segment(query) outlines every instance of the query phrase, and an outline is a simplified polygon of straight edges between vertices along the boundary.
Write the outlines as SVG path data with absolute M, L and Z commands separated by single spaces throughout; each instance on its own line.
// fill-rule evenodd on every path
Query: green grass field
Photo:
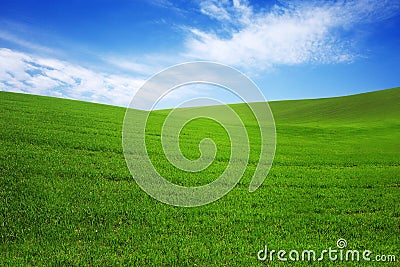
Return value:
M 318 251 L 336 247 L 337 239 L 344 238 L 348 243 L 346 249 L 371 250 L 374 254 L 395 255 L 397 260 L 384 266 L 399 266 L 400 259 L 400 88 L 351 96 L 325 99 L 270 102 L 277 128 L 277 147 L 275 159 L 269 174 L 261 187 L 252 194 L 247 190 L 257 159 L 257 146 L 259 142 L 254 122 L 244 105 L 231 105 L 244 120 L 251 139 L 251 152 L 248 167 L 242 180 L 229 194 L 209 205 L 191 208 L 169 206 L 154 199 L 141 190 L 132 177 L 126 165 L 121 144 L 122 125 L 125 112 L 124 108 L 46 97 L 0 92 L 0 266 L 28 265 L 107 266 L 239 266 L 286 265 L 278 260 L 261 262 L 257 258 L 257 252 L 267 245 L 269 249 L 289 251 L 311 249 Z M 218 148 L 217 160 L 206 170 L 189 176 L 168 164 L 160 149 L 160 137 L 161 123 L 168 111 L 157 111 L 150 115 L 150 126 L 146 129 L 150 155 L 160 172 L 175 183 L 192 186 L 210 182 L 223 171 L 229 157 L 229 141 L 223 128 L 211 121 L 202 119 L 191 122 L 182 132 L 181 142 L 183 153 L 192 160 L 199 156 L 198 141 L 205 137 L 215 138 Z M 323 263 L 295 262 L 294 266 L 314 265 L 353 266 L 354 262 L 332 262 L 326 259 Z M 375 265 L 361 261 L 360 265 Z

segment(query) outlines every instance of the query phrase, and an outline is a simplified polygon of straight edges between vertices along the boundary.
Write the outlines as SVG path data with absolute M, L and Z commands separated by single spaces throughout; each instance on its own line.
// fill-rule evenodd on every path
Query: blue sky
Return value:
M 400 86 L 400 1 L 355 0 L 343 1 L 220 1 L 116 0 L 79 0 L 59 1 L 3 0 L 0 9 L 0 90 L 62 97 L 123 106 L 127 105 L 136 91 L 149 77 L 169 66 L 193 60 L 204 60 L 222 63 L 238 69 L 253 79 L 268 100 L 312 98 L 345 95 Z M 162 107 L 174 105 L 179 98 L 199 96 L 219 96 L 230 102 L 234 100 L 217 92 L 212 88 L 197 86 L 167 98 Z

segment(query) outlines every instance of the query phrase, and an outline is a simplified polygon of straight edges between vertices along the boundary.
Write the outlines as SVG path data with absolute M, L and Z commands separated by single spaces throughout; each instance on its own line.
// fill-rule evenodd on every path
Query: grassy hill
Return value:
M 390 121 L 397 122 L 400 114 L 400 97 L 399 88 L 378 91 L 342 97 L 329 98 L 310 100 L 281 101 L 269 103 L 274 111 L 274 116 L 278 122 L 287 123 L 316 123 L 320 122 L 324 124 L 329 123 L 340 124 L 369 123 L 367 124 L 385 121 Z
M 250 163 L 242 180 L 230 193 L 218 201 L 202 207 L 182 208 L 165 205 L 153 199 L 138 187 L 126 167 L 121 144 L 121 132 L 125 109 L 118 107 L 38 96 L 0 92 L 0 265 L 60 265 L 203 266 L 263 266 L 257 259 L 257 252 L 266 245 L 271 249 L 297 250 L 312 249 L 316 251 L 335 247 L 339 237 L 347 240 L 349 249 L 371 250 L 374 254 L 393 254 L 400 260 L 400 132 L 400 88 L 351 96 L 311 100 L 281 101 L 269 103 L 275 117 L 277 132 L 277 149 L 274 164 L 264 184 L 254 193 L 248 193 L 248 186 L 257 156 L 257 134 L 251 130 L 255 123 L 244 105 L 231 105 L 245 121 L 252 141 Z M 167 111 L 158 111 L 151 114 L 147 137 L 151 146 L 149 150 L 160 171 L 176 182 L 188 185 L 202 184 L 214 180 L 227 164 L 227 134 L 212 121 L 199 120 L 184 128 L 182 140 L 183 153 L 190 158 L 199 157 L 198 141 L 206 136 L 214 138 L 219 148 L 216 161 L 206 171 L 189 177 L 168 166 L 160 150 L 160 128 Z M 324 265 L 336 265 L 336 262 L 325 261 Z M 294 266 L 303 266 L 305 262 L 297 262 Z M 215 110 L 219 107 L 204 107 Z M 279 263 L 276 257 L 272 264 Z

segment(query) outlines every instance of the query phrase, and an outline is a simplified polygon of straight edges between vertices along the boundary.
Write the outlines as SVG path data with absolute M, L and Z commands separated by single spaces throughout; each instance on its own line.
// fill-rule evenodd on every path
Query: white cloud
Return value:
M 208 1 L 205 1 L 200 3 L 201 12 L 209 16 L 218 20 L 225 20 L 229 21 L 231 20 L 231 16 L 228 11 L 224 7 L 220 6 Z
M 55 59 L 39 57 L 3 48 L 0 48 L 0 90 L 52 96 L 82 100 L 124 106 L 128 105 L 135 92 L 143 84 L 144 80 L 140 78 L 135 78 L 103 73 L 93 71 L 84 67 Z
M 200 3 L 200 9 L 203 14 L 219 21 L 219 28 L 206 31 L 196 28 L 192 28 L 190 37 L 186 40 L 187 56 L 194 59 L 211 60 L 233 65 L 247 70 L 252 69 L 263 70 L 276 65 L 294 65 L 306 63 L 328 63 L 351 62 L 357 55 L 353 48 L 352 39 L 347 40 L 341 36 L 341 32 L 351 29 L 357 24 L 385 19 L 395 14 L 399 9 L 399 1 L 379 1 L 375 0 L 343 1 L 289 1 L 279 5 L 275 5 L 267 11 L 262 9 L 257 11 L 247 3 L 239 0 L 225 1 L 208 0 Z

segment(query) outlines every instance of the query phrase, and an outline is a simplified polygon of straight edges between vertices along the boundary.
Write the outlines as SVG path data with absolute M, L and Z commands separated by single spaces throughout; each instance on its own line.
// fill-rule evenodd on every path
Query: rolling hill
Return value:
M 257 259 L 257 252 L 267 245 L 269 249 L 301 250 L 310 249 L 317 251 L 336 247 L 336 240 L 346 238 L 349 249 L 372 250 L 372 256 L 394 254 L 399 260 L 400 242 L 400 88 L 385 90 L 350 96 L 321 99 L 270 102 L 277 128 L 277 148 L 274 163 L 263 185 L 253 193 L 248 193 L 248 185 L 257 160 L 257 134 L 254 130 L 254 119 L 243 104 L 230 105 L 244 120 L 252 142 L 249 163 L 243 178 L 231 192 L 216 202 L 196 208 L 182 208 L 166 205 L 152 198 L 139 188 L 126 167 L 121 142 L 121 133 L 125 108 L 48 97 L 0 92 L 0 265 L 58 265 L 203 266 L 255 266 L 264 264 Z M 160 149 L 160 137 L 161 123 L 168 111 L 164 110 L 152 112 L 146 136 L 150 145 L 149 152 L 159 171 L 178 184 L 195 185 L 212 181 L 222 172 L 229 159 L 229 141 L 223 129 L 213 122 L 200 120 L 184 128 L 181 141 L 183 154 L 193 159 L 199 156 L 198 141 L 205 137 L 214 137 L 218 147 L 217 160 L 206 170 L 190 177 L 169 166 Z M 325 258 L 324 265 L 329 266 L 338 264 Z M 303 266 L 304 262 L 298 261 L 293 266 Z M 218 111 L 219 107 L 201 107 Z M 369 267 L 371 262 L 358 262 Z M 278 264 L 276 257 L 273 262 L 265 264 Z

